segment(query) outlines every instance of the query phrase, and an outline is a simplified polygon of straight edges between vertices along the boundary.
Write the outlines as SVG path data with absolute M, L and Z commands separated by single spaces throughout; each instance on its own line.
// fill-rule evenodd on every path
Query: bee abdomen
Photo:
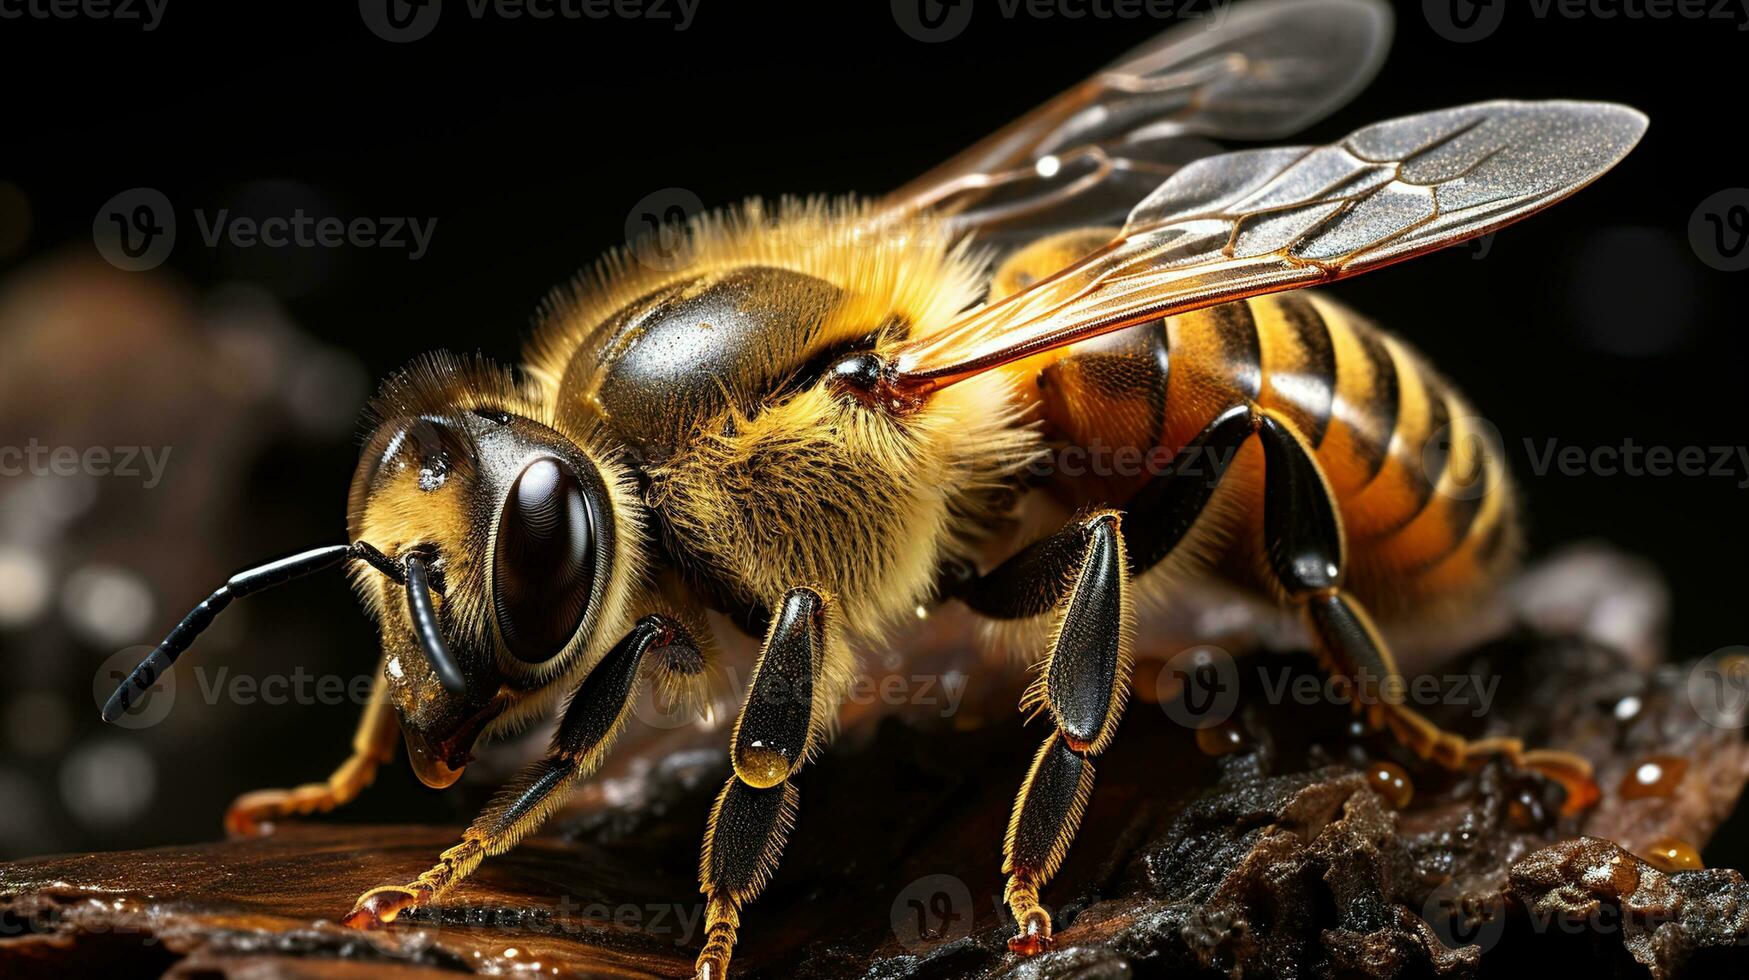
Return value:
M 1225 304 L 1158 321 L 1073 346 L 1037 370 L 1043 413 L 1056 435 L 1083 449 L 1107 451 L 1105 470 L 1058 480 L 1060 492 L 1091 502 L 1119 504 L 1161 471 L 1159 466 L 1217 415 L 1236 404 L 1254 403 L 1288 417 L 1312 447 L 1336 497 L 1348 540 L 1352 586 L 1381 610 L 1437 592 L 1461 592 L 1490 578 L 1516 545 L 1516 519 L 1506 472 L 1486 425 L 1413 349 L 1324 297 L 1299 291 Z M 1125 467 L 1123 451 L 1145 465 Z M 1241 466 L 1234 480 L 1252 479 Z
M 1345 528 L 1354 583 L 1383 607 L 1439 593 L 1461 592 L 1491 577 L 1516 548 L 1516 522 L 1512 494 L 1493 428 L 1414 350 L 1327 298 L 1301 291 L 1256 298 L 1243 303 L 1255 337 L 1262 385 L 1256 401 L 1289 417 L 1314 449 L 1337 500 Z M 1245 318 L 1229 315 L 1222 321 L 1229 332 L 1242 330 Z

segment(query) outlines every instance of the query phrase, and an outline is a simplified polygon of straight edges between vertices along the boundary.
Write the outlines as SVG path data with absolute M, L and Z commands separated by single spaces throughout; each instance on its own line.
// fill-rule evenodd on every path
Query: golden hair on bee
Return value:
M 651 254 L 655 235 L 609 254 L 567 287 L 555 291 L 540 308 L 539 326 L 525 354 L 529 372 L 553 398 L 568 365 L 579 362 L 600 364 L 613 331 L 603 330 L 615 314 L 656 291 L 686 281 L 705 281 L 713 274 L 753 266 L 776 268 L 804 274 L 837 286 L 844 295 L 810 327 L 802 342 L 812 351 L 868 335 L 873 325 L 896 341 L 919 325 L 943 325 L 984 295 L 986 264 L 975 249 L 953 237 L 942 223 L 925 215 L 879 216 L 873 206 L 853 199 L 783 198 L 773 207 L 755 198 L 738 207 L 696 215 L 684 224 L 655 234 L 678 235 L 682 244 L 670 255 Z M 790 335 L 772 335 L 760 356 L 769 363 L 795 363 L 807 352 L 774 346 L 793 341 Z M 764 296 L 760 300 L 782 302 L 782 297 Z
M 748 334 L 756 350 L 739 370 L 723 370 L 711 379 L 724 389 L 723 410 L 674 425 L 687 433 L 683 447 L 647 466 L 648 502 L 667 517 L 669 529 L 721 579 L 741 583 L 762 602 L 801 581 L 840 597 L 837 612 L 846 630 L 858 640 L 876 639 L 930 595 L 941 554 L 965 554 L 967 542 L 986 534 L 1000 504 L 999 493 L 1034 456 L 1037 435 L 1021 424 L 1010 380 L 993 374 L 946 392 L 912 413 L 872 412 L 818 384 L 787 391 L 785 378 L 827 352 L 862 346 L 880 355 L 913 334 L 947 322 L 981 297 L 986 272 L 978 257 L 927 217 L 875 218 L 869 207 L 849 201 L 787 200 L 770 209 L 758 202 L 691 220 L 678 261 L 656 264 L 640 260 L 637 248 L 611 256 L 590 276 L 550 301 L 529 356 L 531 374 L 549 388 L 561 419 L 600 419 L 610 414 L 598 395 L 617 352 L 641 339 L 625 313 L 668 288 L 664 303 L 679 304 L 753 268 L 798 273 L 821 290 L 766 290 L 741 301 L 772 318 L 803 326 Z M 836 691 L 849 683 L 849 660 L 834 661 L 825 686 Z M 785 561 L 774 566 L 764 542 L 787 542 Z

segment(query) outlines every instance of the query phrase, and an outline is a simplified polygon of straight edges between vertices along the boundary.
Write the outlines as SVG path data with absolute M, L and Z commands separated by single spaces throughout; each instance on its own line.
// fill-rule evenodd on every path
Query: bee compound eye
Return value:
M 528 463 L 513 483 L 500 516 L 494 559 L 494 605 L 500 634 L 513 655 L 526 663 L 542 663 L 559 653 L 581 625 L 593 590 L 597 558 L 595 515 L 579 479 L 570 466 L 553 457 L 540 457 Z

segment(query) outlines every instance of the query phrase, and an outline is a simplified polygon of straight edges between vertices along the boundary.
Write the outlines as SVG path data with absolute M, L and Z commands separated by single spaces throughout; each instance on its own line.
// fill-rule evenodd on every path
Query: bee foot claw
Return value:
M 1024 957 L 1031 957 L 1044 952 L 1052 946 L 1052 928 L 1049 916 L 1042 910 L 1035 910 L 1026 915 L 1017 934 L 1008 940 L 1008 950 Z
M 224 819 L 224 826 L 227 837 L 231 839 L 270 836 L 275 832 L 275 824 L 270 820 L 260 819 L 263 815 L 239 809 L 228 810 Z
M 288 816 L 294 811 L 290 804 L 290 796 L 285 790 L 267 789 L 246 793 L 236 798 L 225 813 L 224 825 L 228 838 L 246 838 L 272 835 L 276 828 L 276 819 Z
M 428 893 L 398 886 L 385 886 L 370 890 L 360 897 L 352 910 L 341 920 L 341 924 L 349 928 L 368 930 L 383 927 L 393 922 L 403 911 L 423 904 L 431 898 Z

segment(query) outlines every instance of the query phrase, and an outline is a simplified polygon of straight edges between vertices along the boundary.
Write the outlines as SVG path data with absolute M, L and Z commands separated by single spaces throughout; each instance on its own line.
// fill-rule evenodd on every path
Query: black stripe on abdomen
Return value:
M 1261 345 L 1256 322 L 1249 303 L 1241 301 L 1222 304 L 1204 311 L 1211 319 L 1222 349 L 1222 357 L 1228 378 L 1242 396 L 1249 401 L 1256 401 L 1262 389 L 1262 362 Z
M 1302 361 L 1291 370 L 1271 370 L 1270 387 L 1282 393 L 1295 423 L 1302 429 L 1302 434 L 1313 448 L 1321 447 L 1326 434 L 1334 405 L 1336 374 L 1335 351 L 1326 321 L 1309 300 L 1295 293 L 1287 293 L 1273 298 L 1283 321 L 1294 334 Z
M 1449 460 L 1449 451 L 1428 451 L 1430 444 L 1441 438 L 1449 439 L 1451 419 L 1447 390 L 1443 382 L 1424 371 L 1419 371 L 1429 408 L 1427 427 L 1414 457 L 1408 460 L 1409 482 L 1416 501 L 1414 508 L 1395 530 L 1408 526 L 1425 511 L 1434 497 Z M 1418 370 L 1418 365 L 1411 365 L 1411 370 Z
M 1365 464 L 1366 478 L 1362 486 L 1372 481 L 1383 468 L 1399 421 L 1400 405 L 1400 391 L 1395 358 L 1379 333 L 1368 325 L 1350 321 L 1347 325 L 1362 347 L 1369 362 L 1372 390 L 1367 408 L 1377 419 L 1376 428 L 1369 432 L 1356 431 L 1353 443 L 1355 452 Z

